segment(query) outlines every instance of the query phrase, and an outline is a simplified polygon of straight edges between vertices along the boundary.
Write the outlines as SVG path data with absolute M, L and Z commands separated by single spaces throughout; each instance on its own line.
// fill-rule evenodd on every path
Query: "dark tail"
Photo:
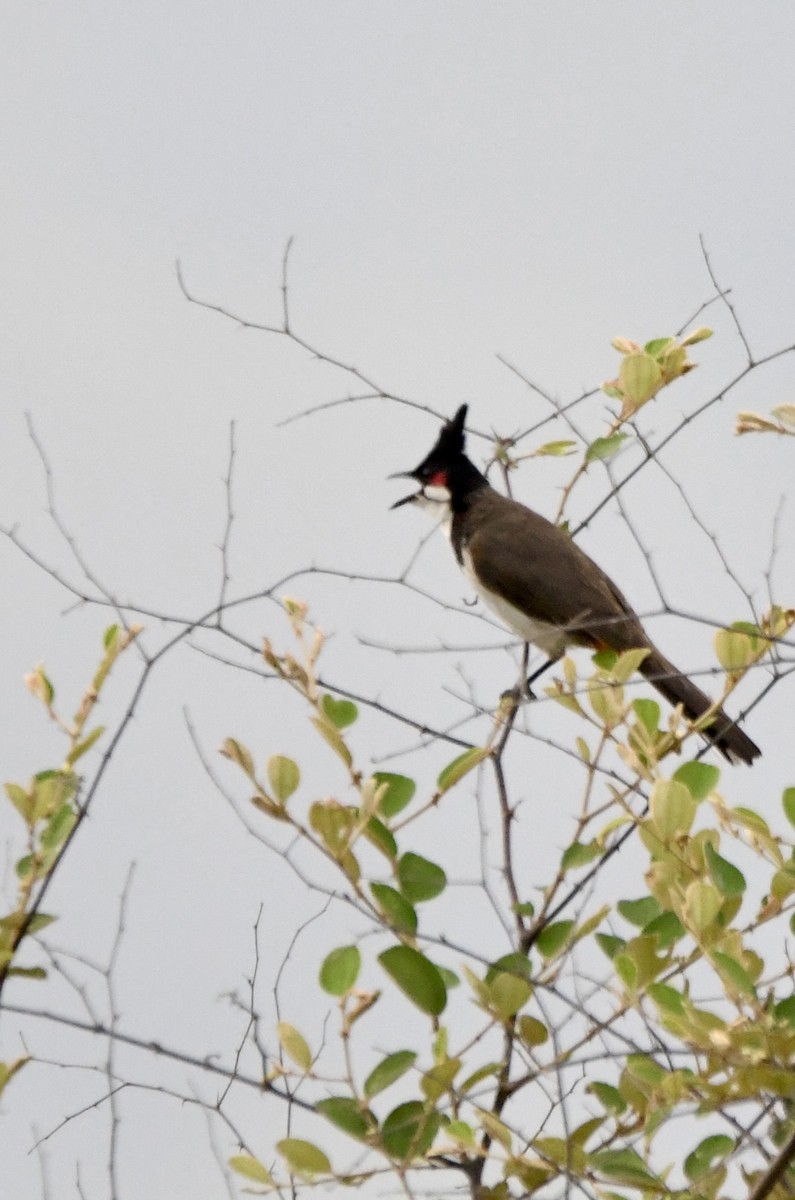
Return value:
M 640 666 L 640 671 L 673 706 L 681 704 L 687 717 L 692 720 L 696 720 L 713 705 L 711 699 L 660 654 L 653 650 Z M 723 711 L 719 709 L 708 729 L 704 730 L 704 734 L 728 761 L 751 764 L 755 758 L 761 755 L 761 750 Z

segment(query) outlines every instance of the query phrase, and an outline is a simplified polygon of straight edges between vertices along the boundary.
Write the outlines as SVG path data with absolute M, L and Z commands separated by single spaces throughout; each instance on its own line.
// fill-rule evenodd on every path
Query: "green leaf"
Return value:
M 70 766 L 90 750 L 103 734 L 105 731 L 105 726 L 98 726 L 91 731 L 82 741 L 76 744 L 67 757 L 67 761 Z
M 318 1101 L 315 1106 L 316 1111 L 348 1135 L 363 1141 L 377 1128 L 376 1119 L 369 1109 L 363 1108 L 354 1097 L 331 1097 Z
M 540 446 L 534 452 L 535 456 L 563 456 L 568 455 L 577 444 L 574 440 L 559 440 L 557 441 L 551 441 Z
M 610 671 L 611 676 L 620 684 L 626 683 L 638 670 L 641 664 L 651 652 L 648 648 L 638 648 L 625 651 L 619 654 Z
M 534 917 L 535 908 L 532 902 L 526 901 L 514 905 L 513 909 L 516 914 L 530 918 Z
M 785 1022 L 789 1025 L 791 1029 L 795 1029 L 795 996 L 789 996 L 776 1003 L 774 1007 L 774 1013 L 777 1019 Z
M 648 733 L 655 733 L 659 727 L 660 713 L 660 706 L 655 700 L 640 698 L 632 701 L 632 708 L 641 723 Z
M 544 1044 L 548 1040 L 549 1032 L 547 1028 L 542 1022 L 531 1016 L 525 1015 L 519 1017 L 518 1022 L 518 1030 L 521 1040 L 527 1045 L 533 1047 Z
M 775 872 L 770 882 L 769 894 L 779 900 L 783 900 L 795 890 L 795 863 L 791 863 L 780 871 Z
M 40 841 L 43 849 L 53 851 L 61 847 L 76 823 L 77 816 L 70 803 L 65 802 L 52 815 L 42 832 Z
M 511 1132 L 507 1125 L 503 1122 L 494 1114 L 484 1109 L 477 1109 L 478 1116 L 483 1126 L 493 1139 L 499 1142 L 504 1148 L 510 1152 L 512 1143 L 512 1137 Z
M 290 1170 L 299 1174 L 310 1176 L 317 1174 L 331 1173 L 331 1164 L 326 1154 L 318 1147 L 312 1143 L 300 1138 L 289 1137 L 276 1142 L 276 1149 L 286 1161 Z
M 685 910 L 690 924 L 698 931 L 703 931 L 711 925 L 720 911 L 722 904 L 721 895 L 713 885 L 703 880 L 696 880 L 687 887 L 685 895 Z
M 19 878 L 25 880 L 33 871 L 35 864 L 35 860 L 33 855 L 28 854 L 24 856 L 15 863 L 15 872 Z
M 673 912 L 664 911 L 642 928 L 643 935 L 655 936 L 659 949 L 666 949 L 685 936 L 686 931 L 680 920 Z
M 626 1148 L 619 1150 L 607 1150 L 599 1151 L 589 1156 L 590 1163 L 598 1171 L 613 1181 L 630 1187 L 652 1185 L 659 1188 L 659 1181 L 648 1169 L 638 1154 L 634 1150 Z
M 710 764 L 699 761 L 693 761 L 682 764 L 673 775 L 674 780 L 684 784 L 695 801 L 702 801 L 716 788 L 720 777 L 720 769 Z
M 379 957 L 379 961 L 384 969 L 403 992 L 420 1010 L 433 1016 L 437 1016 L 444 1010 L 447 999 L 446 987 L 438 968 L 419 951 L 411 947 L 403 945 L 396 945 L 383 952 Z
M 395 1052 L 384 1058 L 370 1073 L 364 1083 L 364 1093 L 369 1099 L 378 1094 L 390 1086 L 405 1074 L 415 1063 L 418 1054 L 412 1051 L 405 1050 Z
M 413 904 L 432 899 L 439 895 L 445 888 L 447 880 L 444 870 L 436 864 L 412 852 L 407 852 L 398 861 L 398 878 L 401 891 L 407 900 Z
M 741 672 L 754 661 L 755 653 L 755 639 L 746 633 L 735 629 L 722 629 L 715 634 L 714 643 L 717 658 L 724 671 L 731 674 Z
M 457 974 L 448 968 L 440 965 L 437 969 L 438 969 L 448 991 L 460 985 L 460 980 Z
M 659 915 L 661 910 L 658 901 L 649 895 L 635 900 L 618 901 L 617 908 L 620 914 L 630 923 L 642 928 Z
M 535 944 L 540 954 L 545 958 L 553 958 L 560 952 L 567 942 L 575 924 L 574 920 L 564 920 L 546 926 L 539 932 Z
M 32 820 L 51 819 L 54 813 L 66 803 L 77 791 L 77 777 L 73 773 L 56 770 L 47 770 L 36 774 L 32 782 L 33 809 Z
M 437 786 L 440 793 L 444 793 L 451 788 L 482 762 L 491 752 L 486 748 L 472 747 L 457 757 L 442 770 L 437 779 Z
M 625 1111 L 627 1104 L 616 1087 L 604 1082 L 591 1082 L 586 1089 L 594 1095 L 608 1112 L 619 1114 Z
M 277 1027 L 279 1041 L 286 1054 L 305 1072 L 311 1068 L 312 1056 L 308 1044 L 298 1030 L 291 1024 L 285 1021 L 279 1021 Z
M 416 912 L 410 903 L 395 889 L 388 885 L 379 883 L 370 884 L 372 894 L 383 913 L 389 922 L 397 931 L 412 934 L 416 932 L 418 923 Z
M 667 984 L 661 983 L 651 983 L 646 990 L 648 995 L 661 1011 L 676 1015 L 684 1015 L 686 1010 L 685 999 L 682 993 Z
M 273 1183 L 272 1177 L 263 1164 L 257 1159 L 248 1155 L 238 1155 L 230 1158 L 228 1164 L 232 1170 L 247 1179 L 262 1184 L 269 1185 Z
M 501 974 L 507 973 L 527 981 L 532 981 L 532 965 L 527 955 L 521 952 L 515 951 L 501 956 L 488 967 L 485 978 L 486 982 L 490 984 Z
M 531 985 L 525 980 L 520 978 L 513 974 L 502 972 L 489 984 L 491 1006 L 501 1021 L 512 1021 L 518 1011 L 527 1001 L 532 993 Z
M 397 843 L 391 831 L 376 817 L 371 817 L 365 828 L 365 837 L 392 863 L 397 855 Z
M 706 863 L 712 880 L 722 895 L 726 897 L 741 896 L 746 888 L 746 881 L 741 871 L 735 866 L 719 855 L 708 840 L 704 846 Z
M 272 791 L 279 802 L 285 803 L 298 788 L 300 781 L 300 771 L 298 766 L 292 759 L 279 755 L 274 755 L 267 762 L 267 774 Z
M 422 1157 L 431 1146 L 439 1126 L 439 1115 L 434 1110 L 426 1111 L 425 1105 L 419 1101 L 410 1101 L 396 1107 L 384 1120 L 381 1133 L 381 1138 L 384 1149 L 392 1156 L 403 1161 Z
M 19 785 L 11 782 L 6 782 L 3 786 L 7 796 L 27 824 L 33 823 L 34 801 L 33 797 L 23 788 Z
M 379 784 L 387 784 L 387 789 L 380 803 L 379 810 L 386 819 L 391 819 L 403 810 L 411 802 L 416 790 L 415 781 L 403 775 L 386 772 L 375 772 L 374 777 Z
M 619 379 L 626 400 L 633 408 L 638 407 L 650 399 L 660 387 L 662 382 L 662 372 L 658 362 L 646 353 L 627 354 L 622 361 L 619 373 Z
M 785 815 L 790 824 L 795 826 L 795 787 L 789 787 L 784 790 L 782 796 L 782 802 Z
M 348 768 L 352 766 L 352 757 L 348 747 L 336 726 L 324 717 L 312 717 L 311 722 L 322 737 Z
M 756 996 L 756 990 L 752 980 L 745 968 L 734 958 L 729 955 L 719 951 L 713 951 L 712 956 L 714 963 L 723 979 L 734 989 L 741 994 L 752 998 Z
M 586 449 L 585 460 L 588 463 L 595 461 L 603 461 L 609 459 L 615 455 L 629 435 L 624 433 L 617 433 L 607 437 L 600 437 L 594 440 Z
M 321 987 L 329 994 L 339 996 L 344 995 L 354 986 L 361 967 L 361 957 L 360 952 L 354 944 L 333 949 L 326 957 L 321 967 L 319 976 Z
M 110 650 L 114 649 L 118 641 L 121 631 L 119 624 L 113 624 L 104 631 L 103 638 L 103 645 L 106 650 Z
M 657 1087 L 666 1077 L 667 1073 L 665 1069 L 650 1056 L 643 1054 L 632 1054 L 628 1056 L 626 1069 L 636 1080 L 651 1087 Z
M 434 1103 L 441 1097 L 452 1090 L 453 1081 L 461 1066 L 461 1060 L 457 1058 L 447 1058 L 442 1061 L 438 1062 L 421 1077 L 421 1089 L 427 1101 Z
M 595 939 L 598 946 L 609 959 L 613 960 L 619 952 L 623 950 L 626 944 L 625 940 L 616 936 L 602 933 L 596 935 Z
M 461 1145 L 468 1149 L 475 1150 L 475 1140 L 473 1128 L 465 1122 L 460 1120 L 451 1120 L 445 1127 L 445 1134 Z
M 603 853 L 605 849 L 594 839 L 593 841 L 584 844 L 576 842 L 571 844 L 564 853 L 561 860 L 561 865 L 564 870 L 576 869 L 589 864 Z
M 733 818 L 746 828 L 756 833 L 762 834 L 766 837 L 770 837 L 770 829 L 767 823 L 758 812 L 743 806 L 738 806 L 729 812 Z
M 459 1084 L 459 1090 L 462 1095 L 467 1094 L 481 1082 L 492 1075 L 496 1077 L 501 1071 L 503 1067 L 503 1063 L 499 1061 L 485 1064 L 479 1068 Z
M 656 357 L 676 340 L 671 337 L 664 337 L 651 340 L 643 348 L 645 353 L 652 357 Z
M 713 331 L 707 327 L 700 327 L 682 338 L 680 345 L 684 347 L 696 344 L 713 336 Z
M 338 729 L 343 729 L 351 725 L 358 718 L 358 709 L 355 703 L 346 699 L 337 700 L 329 694 L 325 694 L 321 697 L 320 704 L 321 710 L 330 722 Z
M 695 816 L 696 804 L 688 788 L 682 783 L 675 780 L 660 780 L 655 783 L 650 799 L 650 814 L 657 829 L 663 838 L 669 838 L 689 831 Z
M 735 1149 L 735 1140 L 727 1135 L 711 1135 L 703 1140 L 687 1157 L 684 1164 L 684 1172 L 691 1181 L 696 1182 L 712 1170 L 716 1161 L 724 1158 Z

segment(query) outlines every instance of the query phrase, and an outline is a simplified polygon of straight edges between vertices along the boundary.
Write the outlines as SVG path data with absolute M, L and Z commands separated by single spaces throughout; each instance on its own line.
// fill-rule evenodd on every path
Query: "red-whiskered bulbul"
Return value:
M 689 719 L 698 720 L 713 703 L 692 681 L 678 671 L 654 646 L 622 593 L 566 532 L 524 505 L 497 492 L 464 453 L 466 408 L 466 404 L 442 428 L 434 448 L 414 471 L 399 473 L 420 483 L 420 490 L 396 502 L 393 508 L 412 502 L 435 516 L 449 537 L 459 566 L 480 597 L 521 640 L 535 644 L 554 662 L 568 645 L 621 652 L 642 647 L 649 652 L 638 669 L 673 706 L 680 704 Z M 722 709 L 718 711 L 705 735 L 729 761 L 751 763 L 762 752 Z

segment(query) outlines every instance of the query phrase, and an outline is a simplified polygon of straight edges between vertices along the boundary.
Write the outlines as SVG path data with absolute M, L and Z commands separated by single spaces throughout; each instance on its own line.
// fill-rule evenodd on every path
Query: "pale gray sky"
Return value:
M 2 191 L 0 321 L 0 516 L 40 558 L 75 581 L 80 574 L 46 516 L 44 481 L 23 417 L 28 411 L 52 464 L 60 512 L 86 560 L 113 595 L 168 614 L 199 615 L 217 601 L 230 419 L 238 422 L 231 595 L 267 588 L 286 572 L 315 563 L 369 575 L 396 575 L 426 529 L 415 513 L 386 511 L 399 492 L 384 476 L 415 465 L 431 445 L 438 423 L 396 403 L 361 402 L 280 428 L 285 417 L 359 389 L 285 340 L 237 327 L 186 302 L 174 276 L 178 257 L 191 290 L 252 320 L 279 323 L 281 260 L 287 237 L 295 236 L 290 272 L 293 327 L 310 342 L 376 379 L 383 389 L 448 415 L 467 400 L 474 428 L 512 434 L 551 412 L 497 360 L 500 353 L 562 401 L 615 372 L 614 335 L 645 339 L 674 332 L 713 293 L 697 239 L 702 235 L 758 357 L 792 343 L 795 326 L 795 86 L 792 75 L 795 10 L 783 3 L 452 3 L 312 3 L 44 0 L 7 5 L 0 21 Z M 50 940 L 94 959 L 107 960 L 128 862 L 138 862 L 118 980 L 121 1021 L 130 1031 L 228 1059 L 242 1020 L 218 996 L 241 985 L 252 964 L 252 923 L 263 900 L 269 962 L 281 960 L 296 914 L 319 908 L 245 833 L 203 774 L 184 728 L 186 704 L 208 755 L 230 733 L 247 740 L 260 759 L 276 751 L 296 754 L 320 793 L 342 786 L 308 734 L 300 705 L 185 648 L 157 673 L 49 904 L 63 917 Z M 756 374 L 684 434 L 664 457 L 745 584 L 763 602 L 774 512 L 792 477 L 792 442 L 733 437 L 734 412 L 793 400 L 792 362 L 786 358 Z M 329 633 L 328 675 L 438 724 L 459 717 L 457 658 L 398 657 L 361 647 L 357 634 L 402 646 L 483 638 L 479 626 L 395 589 L 310 578 L 294 586 Z M 42 660 L 63 696 L 78 698 L 109 617 L 91 608 L 65 614 L 69 597 L 4 538 L 0 694 L 3 778 L 24 780 L 63 752 L 21 684 L 23 673 Z M 140 1093 L 124 1103 L 120 1153 L 122 1196 L 211 1198 L 225 1193 L 200 1115 Z M 651 470 L 624 494 L 674 606 L 721 620 L 748 616 L 741 598 L 671 486 Z M 4 1101 L 4 1172 L 15 1200 L 43 1194 L 32 1137 L 103 1093 L 101 1076 L 29 1067 Z M 726 312 L 716 305 L 703 318 L 719 335 L 693 351 L 701 367 L 645 411 L 643 430 L 659 436 L 736 375 L 744 353 Z M 105 1109 L 74 1121 L 45 1145 L 53 1197 L 76 1195 L 76 1161 L 86 1197 L 107 1196 Z M 659 607 L 643 558 L 614 514 L 605 516 L 583 541 L 642 610 Z M 790 707 L 758 711 L 748 728 L 768 753 L 752 774 L 732 773 L 735 796 L 777 795 L 793 778 L 773 747 L 793 733 Z M 653 631 L 685 670 L 709 666 L 712 640 L 706 625 L 664 620 Z M 571 464 L 545 460 L 517 477 L 516 494 L 551 515 Z M 440 539 L 419 560 L 415 580 L 452 604 L 467 594 Z M 307 936 L 285 986 L 294 1006 L 328 939 L 345 941 L 357 927 L 347 921 Z M 25 1035 L 37 1054 L 84 1063 L 102 1048 L 31 1023 Z M 511 681 L 508 657 L 460 659 L 485 704 Z M 287 627 L 265 601 L 239 614 L 240 631 L 287 644 Z M 782 514 L 777 600 L 793 603 L 792 507 Z M 18 1001 L 66 1010 L 75 999 L 59 983 L 15 985 Z M 363 723 L 359 754 L 412 747 L 412 735 Z M 132 657 L 111 684 L 105 718 L 119 716 L 135 673 Z M 447 751 L 396 761 L 430 788 Z M 18 822 L 10 809 L 0 815 L 5 860 L 20 855 Z M 576 415 L 588 437 L 602 432 L 605 407 L 595 398 Z M 571 740 L 573 728 L 550 706 L 537 717 L 543 732 Z M 572 516 L 584 515 L 605 484 L 597 473 L 575 496 Z M 139 1057 L 127 1060 L 128 1075 L 185 1082 Z M 3 1020 L 3 1057 L 19 1054 L 17 1026 Z M 458 867 L 462 879 L 477 873 L 476 840 Z M 428 838 L 449 836 L 447 811 L 427 826 Z M 153 650 L 168 632 L 150 618 L 145 643 Z M 239 777 L 222 762 L 218 773 L 243 798 Z M 535 837 L 528 870 L 551 851 Z M 541 759 L 526 767 L 547 786 Z M 568 432 L 550 424 L 536 441 Z

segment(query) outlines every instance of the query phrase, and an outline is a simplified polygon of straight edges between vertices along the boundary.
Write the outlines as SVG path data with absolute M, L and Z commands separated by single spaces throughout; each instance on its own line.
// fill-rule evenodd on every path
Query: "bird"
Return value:
M 466 403 L 443 425 L 433 448 L 414 470 L 397 473 L 389 478 L 410 478 L 420 485 L 419 490 L 395 502 L 393 510 L 410 503 L 434 516 L 450 540 L 457 563 L 480 598 L 517 637 L 540 648 L 550 663 L 560 658 L 568 646 L 586 647 L 593 651 L 643 649 L 648 651 L 638 670 L 673 706 L 679 705 L 690 720 L 696 721 L 713 706 L 709 697 L 664 657 L 645 631 L 637 615 L 611 578 L 584 552 L 564 529 L 517 501 L 498 492 L 465 453 Z M 762 751 L 721 708 L 702 733 L 728 761 L 750 764 Z

